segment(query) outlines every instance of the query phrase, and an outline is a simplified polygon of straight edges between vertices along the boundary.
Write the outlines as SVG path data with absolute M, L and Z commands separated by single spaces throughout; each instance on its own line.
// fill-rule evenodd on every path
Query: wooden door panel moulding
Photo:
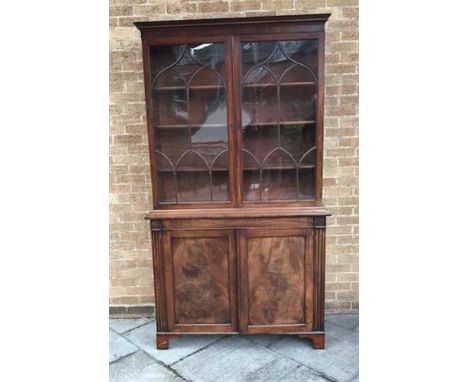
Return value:
M 312 331 L 314 321 L 313 312 L 315 301 L 315 297 L 313 296 L 314 288 L 314 283 L 313 276 L 314 266 L 313 261 L 314 257 L 313 244 L 313 231 L 309 229 L 305 231 L 305 258 L 304 271 L 305 275 L 304 280 L 304 301 L 305 323 L 305 331 Z
M 248 276 L 246 272 L 248 268 L 247 255 L 247 244 L 246 231 L 242 230 L 237 230 L 238 266 L 238 303 L 239 319 L 238 326 L 241 333 L 248 333 L 248 312 L 249 308 L 248 299 Z
M 298 324 L 294 325 L 295 324 L 288 325 L 285 324 L 281 325 L 273 325 L 275 326 L 267 325 L 249 325 L 247 334 L 280 334 L 297 333 L 301 333 L 306 332 L 306 326 L 302 324 Z
M 219 333 L 224 333 L 228 332 L 235 333 L 232 329 L 232 324 L 176 324 L 174 331 L 180 333 L 206 332 Z

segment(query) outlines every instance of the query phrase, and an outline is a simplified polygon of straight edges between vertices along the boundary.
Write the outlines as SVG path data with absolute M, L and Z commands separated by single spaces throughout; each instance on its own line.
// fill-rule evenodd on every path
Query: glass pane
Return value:
M 275 169 L 267 169 L 263 171 L 263 186 L 262 201 L 276 201 L 296 199 L 296 169 L 281 169 L 277 168 Z
M 316 143 L 315 134 L 317 92 L 318 40 L 293 40 L 287 41 L 246 42 L 241 44 L 241 93 L 242 115 L 242 137 L 244 200 L 249 201 L 313 200 L 315 190 Z
M 195 202 L 229 201 L 228 172 L 227 108 L 226 99 L 225 46 L 220 43 L 194 44 L 154 46 L 150 47 L 150 61 L 152 85 L 153 122 L 156 144 L 159 198 L 160 202 L 184 203 Z
M 198 171 L 194 170 L 193 172 L 189 171 L 181 171 L 177 172 L 177 190 L 178 202 L 193 202 L 210 201 L 210 190 L 209 185 L 210 181 L 208 172 L 199 170 Z
M 256 124 L 275 123 L 278 119 L 278 110 L 277 87 L 271 74 L 267 71 L 262 69 L 263 74 L 256 70 L 247 75 L 243 83 L 242 92 L 242 122 L 244 126 L 249 125 Z
M 244 169 L 243 177 L 244 183 L 244 201 L 255 201 L 260 200 L 260 171 L 258 170 Z

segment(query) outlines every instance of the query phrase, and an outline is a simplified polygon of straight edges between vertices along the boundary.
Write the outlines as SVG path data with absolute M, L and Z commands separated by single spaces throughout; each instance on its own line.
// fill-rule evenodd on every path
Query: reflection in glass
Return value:
M 318 40 L 285 41 L 244 42 L 241 46 L 241 99 L 242 107 L 243 163 L 244 201 L 303 200 L 314 200 L 315 182 L 316 148 L 315 131 L 317 94 Z
M 156 143 L 159 198 L 160 202 L 182 203 L 220 201 L 229 201 L 228 182 L 228 165 L 227 116 L 225 72 L 225 46 L 220 43 L 206 43 L 200 44 L 150 46 L 150 61 L 152 84 L 153 123 Z

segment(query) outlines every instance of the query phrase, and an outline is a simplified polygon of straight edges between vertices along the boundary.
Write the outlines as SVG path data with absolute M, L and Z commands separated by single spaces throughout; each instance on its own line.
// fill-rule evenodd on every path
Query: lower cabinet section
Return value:
M 211 229 L 153 230 L 153 253 L 155 269 L 156 312 L 158 333 L 157 338 L 158 348 L 164 349 L 168 347 L 170 337 L 184 333 L 197 334 L 221 333 L 226 334 L 296 334 L 310 338 L 314 347 L 322 349 L 324 336 L 323 329 L 324 241 L 323 227 L 280 228 L 252 228 L 226 229 L 221 227 Z

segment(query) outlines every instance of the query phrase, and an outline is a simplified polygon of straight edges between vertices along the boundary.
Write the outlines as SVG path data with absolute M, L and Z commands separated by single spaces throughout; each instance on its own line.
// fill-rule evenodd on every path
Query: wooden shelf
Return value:
M 250 126 L 256 126 L 260 127 L 264 126 L 268 127 L 269 126 L 275 126 L 275 128 L 278 124 L 285 126 L 293 125 L 310 124 L 315 124 L 315 120 L 304 120 L 300 121 L 292 121 L 270 122 L 251 122 L 243 126 L 245 127 Z M 164 124 L 160 125 L 154 125 L 158 129 L 185 129 L 190 126 L 187 124 Z M 197 128 L 227 128 L 227 124 L 191 124 L 190 127 Z
M 181 90 L 187 90 L 185 89 L 193 90 L 206 90 L 221 89 L 225 89 L 225 86 L 221 85 L 199 85 L 195 86 L 191 86 L 187 88 L 186 86 L 169 86 L 157 87 L 153 87 L 152 91 L 166 91 Z
M 208 171 L 209 171 L 207 167 L 181 167 L 177 168 L 176 173 L 189 172 L 204 172 L 208 173 Z M 159 171 L 157 172 L 168 173 L 173 173 L 173 169 L 161 168 L 157 170 Z M 210 171 L 214 172 L 228 172 L 228 169 L 219 168 L 215 168 Z
M 195 128 L 202 127 L 212 128 L 216 128 L 220 127 L 227 128 L 227 124 L 219 123 L 205 123 L 203 124 L 186 124 L 164 125 L 154 125 L 158 129 L 186 129 L 190 126 Z M 242 127 L 253 126 L 278 126 L 278 124 L 283 126 L 300 125 L 310 125 L 315 124 L 315 121 L 309 120 L 311 121 L 292 121 L 270 122 L 250 122 Z
M 285 126 L 292 125 L 311 124 L 315 124 L 315 120 L 303 120 L 299 121 L 290 121 L 270 122 L 251 122 L 243 126 L 277 126 L 278 124 L 283 125 L 287 125 Z
M 158 129 L 187 129 L 189 126 L 193 128 L 201 128 L 199 127 L 208 128 L 218 128 L 222 127 L 223 128 L 227 128 L 227 124 L 176 124 L 172 125 L 164 124 L 162 125 L 156 125 L 154 126 Z
M 225 89 L 225 85 L 198 85 L 194 86 L 188 87 L 189 90 L 206 90 L 221 89 Z M 166 91 L 181 90 L 185 90 L 188 88 L 185 86 L 164 86 L 160 87 L 153 87 L 153 91 Z M 287 82 L 279 84 L 283 87 L 298 86 L 312 86 L 316 85 L 315 82 Z M 256 83 L 240 85 L 244 88 L 262 88 L 270 86 L 276 86 L 276 83 L 273 82 L 269 83 Z
M 176 173 L 189 172 L 208 172 L 208 168 L 204 167 L 180 167 L 176 169 Z M 296 170 L 296 167 L 292 166 L 271 166 L 267 167 L 263 167 L 262 171 L 268 171 L 289 170 Z M 312 169 L 316 167 L 315 165 L 302 165 L 298 170 L 307 169 Z M 243 170 L 246 171 L 259 171 L 259 167 L 244 167 Z M 157 172 L 168 173 L 172 173 L 173 171 L 172 169 L 160 168 Z M 210 171 L 215 172 L 228 172 L 228 169 L 218 168 L 214 168 Z
M 244 88 L 262 88 L 270 86 L 276 86 L 278 85 L 274 82 L 270 82 L 272 83 L 258 83 L 246 84 L 240 85 Z M 316 85 L 315 82 L 286 82 L 284 83 L 280 83 L 281 87 L 285 86 L 289 87 L 292 86 L 307 86 Z
M 266 167 L 263 167 L 262 171 L 268 171 L 287 170 L 296 170 L 296 167 L 292 166 L 270 166 Z M 301 165 L 298 170 L 307 169 L 312 169 L 316 167 L 315 165 Z M 259 167 L 244 167 L 243 170 L 246 171 L 259 171 Z

